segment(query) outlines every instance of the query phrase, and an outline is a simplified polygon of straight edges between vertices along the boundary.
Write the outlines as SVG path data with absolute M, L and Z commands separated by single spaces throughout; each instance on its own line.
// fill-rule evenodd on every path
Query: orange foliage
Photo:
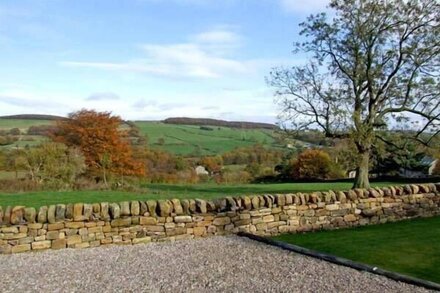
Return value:
M 122 121 L 120 117 L 116 116 L 112 116 L 110 112 L 97 112 L 93 110 L 82 109 L 82 110 L 69 114 L 69 119 L 57 121 L 57 131 L 52 135 L 55 141 L 64 143 L 69 146 L 74 146 L 79 148 L 85 156 L 86 165 L 90 171 L 100 171 L 104 169 L 116 174 L 125 175 L 144 175 L 144 169 L 142 164 L 134 161 L 132 157 L 132 151 L 131 147 L 125 138 L 126 134 L 118 129 Z
M 304 150 L 296 159 L 291 162 L 291 174 L 294 178 L 309 179 L 324 179 L 328 178 L 331 171 L 331 159 L 328 153 L 321 150 Z

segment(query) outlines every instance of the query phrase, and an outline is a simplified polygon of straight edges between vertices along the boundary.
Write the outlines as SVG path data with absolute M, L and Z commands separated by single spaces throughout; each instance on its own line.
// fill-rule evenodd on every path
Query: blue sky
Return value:
M 234 120 L 276 122 L 277 109 L 273 102 L 273 92 L 264 81 L 272 67 L 293 65 L 304 62 L 303 58 L 291 55 L 292 43 L 299 40 L 299 25 L 309 14 L 324 10 L 327 0 L 132 0 L 0 0 L 0 115 L 27 113 L 56 114 L 61 115 L 83 108 L 91 108 L 101 111 L 110 111 L 127 119 L 148 119 L 155 120 L 175 116 L 206 117 Z

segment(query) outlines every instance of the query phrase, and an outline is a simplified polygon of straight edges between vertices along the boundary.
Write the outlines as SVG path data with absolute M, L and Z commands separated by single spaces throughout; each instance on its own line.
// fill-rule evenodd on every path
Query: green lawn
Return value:
M 275 237 L 274 239 L 290 243 L 311 249 L 331 254 L 408 275 L 440 283 L 440 217 L 433 217 L 380 225 L 368 226 L 350 229 L 301 234 L 287 234 Z
M 37 207 L 50 204 L 83 202 L 88 203 L 108 201 L 109 202 L 115 202 L 127 200 L 170 199 L 171 198 L 195 198 L 210 199 L 231 196 L 260 194 L 271 193 L 285 193 L 306 192 L 331 190 L 346 190 L 351 188 L 351 183 L 345 182 L 343 183 L 293 183 L 271 184 L 254 184 L 232 185 L 203 184 L 191 185 L 153 184 L 144 185 L 145 191 L 140 193 L 113 191 L 92 191 L 38 192 L 20 193 L 10 194 L 0 193 L 0 206 L 8 206 L 21 205 Z M 393 184 L 387 181 L 382 183 L 376 183 L 375 186 L 385 186 Z

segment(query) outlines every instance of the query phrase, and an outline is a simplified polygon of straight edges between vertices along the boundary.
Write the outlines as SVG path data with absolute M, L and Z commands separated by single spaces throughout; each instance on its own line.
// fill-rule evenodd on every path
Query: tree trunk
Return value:
M 107 168 L 103 167 L 103 178 L 105 187 L 108 188 L 107 180 L 106 173 L 106 169 Z
M 355 181 L 353 187 L 354 188 L 368 188 L 370 187 L 369 178 L 369 151 L 363 151 L 359 153 L 359 161 L 358 166 L 356 170 L 356 174 Z

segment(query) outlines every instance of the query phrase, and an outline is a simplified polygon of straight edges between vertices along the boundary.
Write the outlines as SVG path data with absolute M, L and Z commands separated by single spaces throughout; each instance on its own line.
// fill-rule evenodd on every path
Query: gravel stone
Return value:
M 290 252 L 247 239 L 235 236 L 219 237 L 180 241 L 170 243 L 154 243 L 129 246 L 110 246 L 91 248 L 83 250 L 73 249 L 26 253 L 0 256 L 0 292 L 189 292 L 376 292 L 428 292 L 428 290 L 392 280 L 384 277 L 340 266 Z

